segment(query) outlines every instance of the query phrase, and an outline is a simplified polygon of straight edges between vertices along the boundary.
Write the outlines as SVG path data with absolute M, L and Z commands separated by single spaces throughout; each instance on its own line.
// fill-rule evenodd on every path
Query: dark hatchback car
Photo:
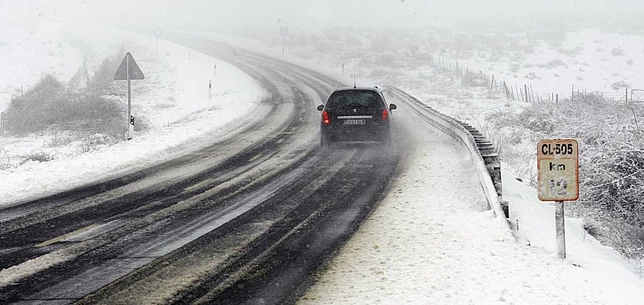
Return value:
M 340 88 L 333 91 L 330 95 L 325 105 L 318 105 L 317 110 L 322 111 L 321 130 L 321 146 L 325 147 L 329 145 L 333 142 L 379 142 L 387 144 L 391 141 L 391 110 L 398 108 L 393 104 L 387 105 L 386 101 L 382 93 L 377 87 L 371 88 L 359 88 L 351 87 L 349 88 Z

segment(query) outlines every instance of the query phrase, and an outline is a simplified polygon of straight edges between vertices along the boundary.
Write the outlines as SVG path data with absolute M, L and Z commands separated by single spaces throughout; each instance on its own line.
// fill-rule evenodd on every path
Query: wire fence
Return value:
M 595 91 L 589 91 L 586 89 L 576 89 L 574 85 L 571 85 L 571 90 L 569 95 L 561 96 L 557 93 L 547 93 L 535 91 L 532 84 L 526 82 L 522 84 L 510 83 L 498 78 L 494 75 L 487 74 L 480 70 L 478 71 L 461 66 L 458 62 L 452 62 L 439 57 L 433 60 L 432 66 L 443 71 L 448 71 L 459 74 L 463 80 L 463 84 L 474 86 L 487 86 L 491 92 L 502 93 L 509 100 L 532 103 L 541 102 L 557 102 L 561 99 L 582 100 L 594 99 L 598 98 L 616 102 L 628 102 L 644 103 L 644 89 L 634 89 L 624 88 L 614 91 L 609 92 Z
M 4 136 L 6 121 L 7 120 L 5 112 L 0 112 L 0 136 Z

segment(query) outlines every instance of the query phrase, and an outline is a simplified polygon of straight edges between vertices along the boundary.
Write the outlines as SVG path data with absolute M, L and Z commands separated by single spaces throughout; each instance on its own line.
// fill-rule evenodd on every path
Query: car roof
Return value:
M 332 93 L 344 91 L 370 91 L 375 92 L 381 94 L 381 92 L 379 88 L 377 87 L 340 87 L 342 88 L 338 88 L 334 89 Z

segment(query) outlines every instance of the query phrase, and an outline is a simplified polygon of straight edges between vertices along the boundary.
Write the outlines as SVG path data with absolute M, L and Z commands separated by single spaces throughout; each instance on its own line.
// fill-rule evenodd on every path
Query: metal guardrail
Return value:
M 453 118 L 443 114 L 427 105 L 404 91 L 394 87 L 387 87 L 394 91 L 405 96 L 411 100 L 415 101 L 418 105 L 426 110 L 432 125 L 461 142 L 468 150 L 472 156 L 476 167 L 478 177 L 484 192 L 487 201 L 490 207 L 501 221 L 502 225 L 510 231 L 510 226 L 507 220 L 509 216 L 509 207 L 507 203 L 502 200 L 502 191 L 500 159 L 496 151 L 491 142 L 487 140 L 480 132 L 468 125 Z

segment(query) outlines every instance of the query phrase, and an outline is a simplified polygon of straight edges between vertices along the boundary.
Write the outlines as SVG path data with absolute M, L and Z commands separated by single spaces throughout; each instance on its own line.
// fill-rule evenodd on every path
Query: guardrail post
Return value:
M 501 200 L 502 196 L 502 181 L 501 164 L 499 156 L 495 148 L 491 142 L 487 140 L 485 136 L 476 129 L 464 122 L 460 122 L 472 135 L 483 160 L 487 170 L 491 178 L 495 188 L 495 190 L 500 199 L 501 205 L 506 218 L 509 218 L 509 207 L 507 203 Z

